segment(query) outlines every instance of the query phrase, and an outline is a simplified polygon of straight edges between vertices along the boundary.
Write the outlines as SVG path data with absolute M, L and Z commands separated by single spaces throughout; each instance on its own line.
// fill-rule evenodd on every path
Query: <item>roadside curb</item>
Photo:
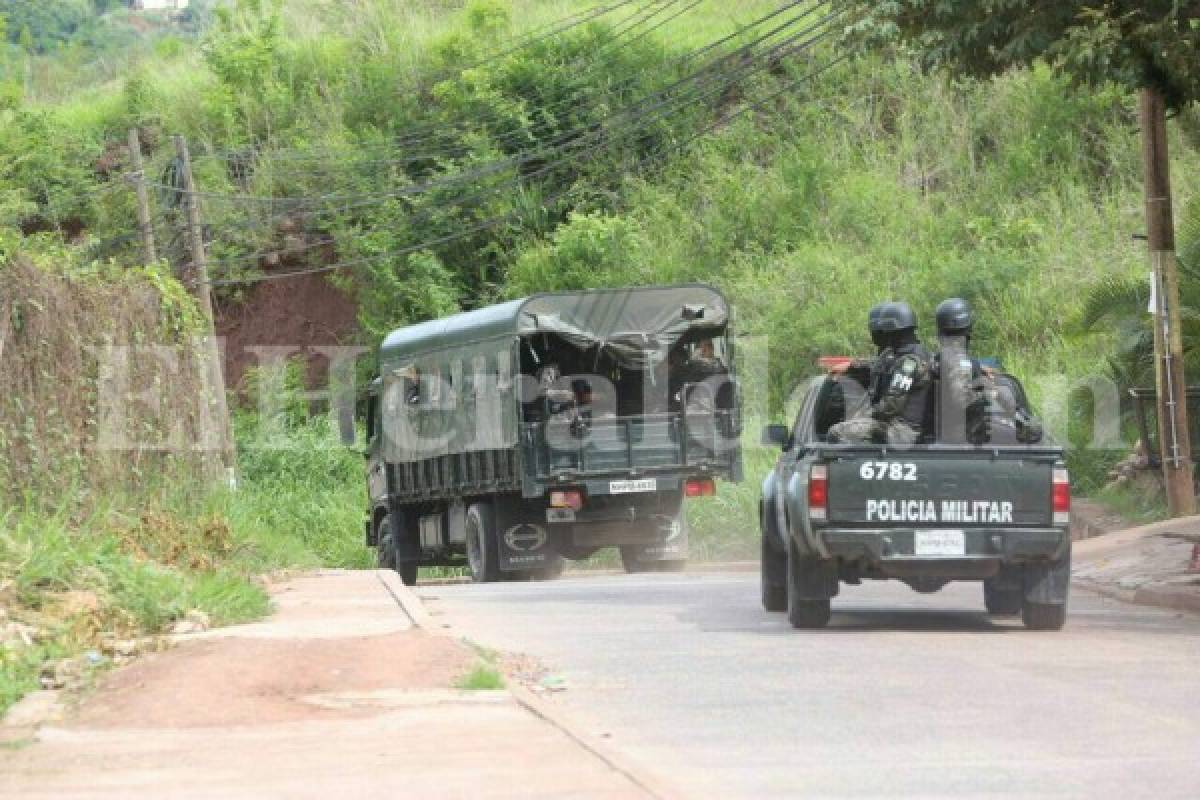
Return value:
M 620 753 L 594 736 L 583 731 L 581 723 L 568 712 L 547 702 L 520 684 L 512 684 L 507 689 L 518 703 L 531 713 L 557 728 L 583 748 L 591 753 L 617 772 L 621 773 L 637 786 L 658 800 L 682 800 L 683 794 L 665 784 L 657 777 L 625 755 Z
M 414 627 L 429 632 L 439 632 L 438 627 L 415 593 L 401 581 L 398 574 L 391 570 L 375 570 L 376 576 L 387 591 L 410 619 Z
M 684 794 L 668 786 L 658 777 L 636 762 L 585 731 L 584 726 L 568 712 L 547 702 L 519 684 L 511 683 L 505 688 L 519 705 L 535 716 L 556 728 L 581 747 L 615 771 L 619 773 L 656 800 L 682 800 Z M 376 574 L 381 583 L 412 622 L 414 627 L 434 635 L 448 636 L 442 627 L 434 621 L 415 592 L 401 581 L 396 573 L 390 570 L 376 570 Z
M 1160 608 L 1166 610 L 1187 613 L 1200 614 L 1200 592 L 1172 587 L 1156 586 L 1148 586 L 1133 590 L 1095 584 L 1089 581 L 1077 580 L 1077 584 L 1080 588 L 1108 598 L 1129 604 Z
M 1073 553 L 1076 559 L 1088 560 L 1103 556 L 1145 538 L 1159 534 L 1175 532 L 1189 529 L 1200 530 L 1200 515 L 1172 519 L 1115 532 L 1092 538 L 1075 542 L 1073 546 Z

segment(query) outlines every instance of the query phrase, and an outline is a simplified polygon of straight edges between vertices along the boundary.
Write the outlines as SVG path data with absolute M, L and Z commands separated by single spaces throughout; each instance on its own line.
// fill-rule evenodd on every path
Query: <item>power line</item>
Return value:
M 552 31 L 546 34 L 530 38 L 511 48 L 501 51 L 471 64 L 450 69 L 442 73 L 435 81 L 441 81 L 499 60 L 518 52 L 528 49 L 639 1 L 640 0 L 622 0 L 614 4 L 601 7 L 565 18 L 562 22 L 574 20 L 568 24 L 549 23 L 556 26 Z M 248 156 L 245 149 L 213 152 L 199 157 L 195 161 L 231 158 L 242 158 Z M 386 147 L 393 147 L 399 143 L 408 143 L 407 135 L 397 138 Z M 674 3 L 681 0 L 653 0 L 651 6 L 665 2 Z M 417 126 L 417 130 L 438 127 L 432 123 L 428 125 Z M 617 23 L 618 27 L 629 19 L 628 18 Z M 631 16 L 644 13 L 643 9 Z
M 441 156 L 455 155 L 449 150 L 429 151 L 399 157 L 374 159 L 356 158 L 354 152 L 326 150 L 322 155 L 311 151 L 305 156 L 275 156 L 280 151 L 267 151 L 266 166 L 257 169 L 271 176 L 288 177 L 307 175 L 308 171 L 277 169 L 273 162 L 280 160 L 287 162 L 318 162 L 326 160 L 332 155 L 340 159 L 349 159 L 354 166 L 403 165 L 427 163 Z M 717 40 L 674 59 L 663 69 L 671 69 L 685 64 L 735 39 L 810 0 L 791 0 L 768 14 Z M 543 116 L 577 103 L 581 97 L 594 91 L 586 88 L 550 103 L 534 106 L 529 109 L 530 115 Z M 520 128 L 491 136 L 488 143 L 497 144 L 510 143 L 520 137 L 532 135 L 532 131 Z M 641 75 L 632 75 L 607 88 L 607 94 L 613 94 L 628 88 L 641 79 Z M 463 154 L 460 147 L 458 154 Z
M 347 195 L 327 194 L 308 201 L 302 198 L 198 192 L 197 196 L 210 199 L 225 199 L 264 203 L 291 204 L 293 209 L 300 210 L 317 208 L 313 203 L 341 200 L 390 199 L 424 193 L 433 189 L 459 185 L 481 177 L 497 173 L 511 167 L 518 168 L 532 161 L 540 160 L 566 148 L 581 144 L 575 138 L 588 132 L 597 133 L 597 122 L 565 132 L 549 142 L 546 148 L 495 161 L 474 170 L 408 185 L 392 191 L 375 195 Z M 699 83 L 704 76 L 739 55 L 751 55 L 754 47 L 788 29 L 821 7 L 822 3 L 818 3 L 795 18 L 788 20 L 748 43 L 713 61 L 704 67 L 648 95 L 617 114 L 615 119 L 634 117 L 638 108 L 690 82 Z M 785 44 L 830 21 L 843 12 L 836 10 Z M 149 185 L 174 191 L 177 187 L 153 183 Z M 359 206 L 349 205 L 333 211 L 353 210 Z M 650 112 L 664 105 L 664 101 L 650 107 Z M 600 123 L 600 130 L 606 126 Z
M 588 55 L 593 64 L 591 68 L 583 71 L 580 75 L 585 77 L 595 73 L 598 69 L 597 63 L 604 54 L 628 47 L 631 42 L 636 41 L 662 25 L 664 21 L 628 40 L 622 40 L 623 37 L 673 6 L 677 5 L 685 0 L 654 0 L 650 5 L 616 24 L 610 32 L 611 39 L 597 50 Z M 411 127 L 394 141 L 399 145 L 420 145 L 436 137 L 438 134 L 429 132 L 444 127 L 438 123 L 426 123 Z M 494 109 L 487 109 L 492 119 L 496 119 Z M 693 0 L 691 8 L 705 0 Z M 632 24 L 622 28 L 631 18 L 635 20 Z M 577 58 L 572 64 L 579 63 L 582 59 Z M 666 21 L 680 15 L 676 14 Z
M 659 111 L 652 121 L 658 121 L 697 101 L 713 95 L 725 89 L 736 81 L 768 67 L 772 58 L 776 58 L 792 43 L 809 34 L 841 13 L 836 12 L 769 50 L 763 63 L 742 65 L 732 75 L 719 82 L 710 82 L 708 89 L 690 97 L 686 95 L 674 100 L 660 98 L 660 102 L 649 108 L 647 114 L 633 115 L 625 130 L 634 130 L 640 122 L 650 119 L 650 112 Z M 468 199 L 483 199 L 512 185 L 516 186 L 583 158 L 588 153 L 584 149 L 593 140 L 606 134 L 619 133 L 623 130 L 611 124 L 593 131 L 579 140 L 569 143 L 577 152 L 554 161 L 533 172 L 517 176 L 491 188 L 477 190 L 459 203 L 464 203 Z M 273 248 L 214 263 L 223 266 L 248 263 L 270 254 L 278 252 L 278 248 Z M 367 205 L 369 201 L 363 201 L 326 211 L 327 214 L 345 213 Z M 425 209 L 411 217 L 409 223 L 427 221 L 437 210 Z M 290 251 L 294 253 L 317 249 L 325 244 L 317 243 Z M 827 31 L 803 46 L 808 47 L 827 35 Z M 676 107 L 658 111 L 673 101 Z M 561 153 L 566 147 L 554 148 Z M 388 193 L 389 200 L 396 193 Z M 706 88 L 704 84 L 699 84 L 701 90 Z M 628 110 L 624 116 L 631 116 Z M 370 204 L 378 204 L 373 199 Z
M 321 274 L 402 256 L 454 241 L 499 225 L 520 215 L 521 210 L 514 210 L 482 221 L 474 226 L 454 233 L 388 252 L 308 269 L 234 279 L 224 279 L 211 282 L 215 286 L 242 285 L 307 275 Z M 728 124 L 733 120 L 751 111 L 760 109 L 785 93 L 822 74 L 850 57 L 848 53 L 837 57 L 820 67 L 793 81 L 759 101 L 743 106 L 738 111 L 717 120 L 682 142 L 674 145 L 668 144 L 658 150 L 642 156 L 634 165 L 635 170 L 668 149 L 684 149 L 698 139 Z M 543 200 L 543 205 L 550 205 L 573 191 L 576 187 L 568 187 Z M 791 51 L 788 56 L 801 51 L 811 45 Z

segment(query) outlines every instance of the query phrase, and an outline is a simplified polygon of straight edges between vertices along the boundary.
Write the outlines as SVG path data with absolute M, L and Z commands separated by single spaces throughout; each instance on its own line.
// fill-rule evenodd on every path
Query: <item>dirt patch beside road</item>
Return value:
M 315 714 L 307 696 L 336 692 L 367 692 L 388 689 L 447 689 L 469 668 L 474 656 L 459 642 L 417 631 L 357 638 L 292 640 L 227 638 L 185 643 L 167 652 L 154 654 L 107 677 L 70 727 L 113 728 L 130 726 L 186 728 L 266 723 L 321 717 L 362 715 L 368 711 L 324 709 Z
M 394 576 L 370 571 L 321 571 L 271 586 L 277 612 L 266 621 L 182 637 L 178 646 L 110 674 L 67 722 L 42 725 L 27 748 L 0 751 L 0 797 L 126 800 L 130 798 L 228 800 L 363 798 L 646 798 L 654 794 L 560 726 L 532 713 L 506 690 L 466 691 L 452 688 L 482 657 L 460 641 L 416 627 L 399 598 L 420 607 Z

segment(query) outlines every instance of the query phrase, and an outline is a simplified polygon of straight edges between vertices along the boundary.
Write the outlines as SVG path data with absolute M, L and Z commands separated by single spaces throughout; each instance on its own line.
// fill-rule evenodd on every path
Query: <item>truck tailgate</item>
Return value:
M 1051 525 L 1053 517 L 1052 486 L 1055 458 L 1005 454 L 997 458 L 989 450 L 975 453 L 940 454 L 913 452 L 898 455 L 860 454 L 831 457 L 828 461 L 828 520 L 831 525 L 872 527 L 965 528 Z

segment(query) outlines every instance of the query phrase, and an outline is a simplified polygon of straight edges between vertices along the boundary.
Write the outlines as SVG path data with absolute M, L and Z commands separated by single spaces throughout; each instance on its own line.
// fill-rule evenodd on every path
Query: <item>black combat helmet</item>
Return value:
M 972 330 L 974 319 L 973 311 L 967 301 L 961 298 L 951 298 L 942 302 L 936 309 L 936 322 L 939 335 L 947 336 L 962 335 L 969 335 Z
M 877 329 L 883 334 L 892 335 L 908 331 L 915 331 L 918 325 L 916 314 L 906 302 L 891 302 L 883 305 L 879 312 L 876 324 Z
M 886 346 L 887 333 L 880 328 L 880 320 L 882 312 L 887 303 L 881 303 L 872 307 L 868 313 L 868 328 L 873 342 L 876 346 L 881 348 Z

